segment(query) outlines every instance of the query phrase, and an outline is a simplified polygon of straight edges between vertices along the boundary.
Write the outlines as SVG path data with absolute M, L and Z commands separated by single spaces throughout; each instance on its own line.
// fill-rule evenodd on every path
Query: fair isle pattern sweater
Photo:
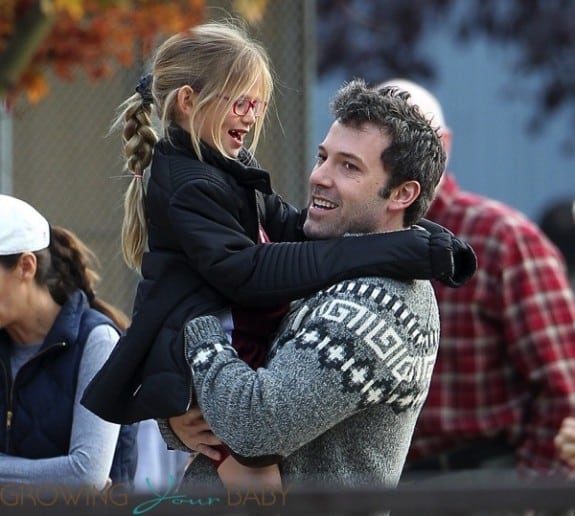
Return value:
M 398 483 L 418 414 L 427 394 L 437 351 L 439 336 L 439 314 L 432 288 L 428 281 L 403 282 L 381 278 L 364 278 L 342 282 L 293 304 L 281 327 L 271 350 L 267 366 L 254 371 L 237 357 L 216 317 L 203 317 L 191 321 L 187 328 L 187 349 L 199 405 L 213 432 L 235 452 L 247 458 L 260 456 L 279 455 L 283 484 L 375 485 L 392 487 Z M 203 455 L 192 462 L 183 485 L 196 489 L 216 478 L 213 466 Z

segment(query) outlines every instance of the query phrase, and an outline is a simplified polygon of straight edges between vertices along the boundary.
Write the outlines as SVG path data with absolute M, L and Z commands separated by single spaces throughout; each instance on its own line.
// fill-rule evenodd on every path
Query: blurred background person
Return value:
M 558 248 L 563 255 L 566 261 L 572 288 L 575 288 L 575 201 L 571 197 L 551 202 L 543 211 L 540 218 L 539 225 L 544 232 Z M 556 447 L 561 458 L 569 463 L 571 467 L 575 468 L 575 417 L 566 417 L 555 440 Z
M 134 480 L 134 489 L 136 493 L 164 492 L 179 485 L 190 457 L 190 453 L 185 451 L 168 449 L 154 419 L 142 420 L 138 425 L 137 443 L 138 447 L 138 460 Z
M 447 171 L 440 182 L 436 197 L 427 214 L 428 218 L 446 227 L 473 247 L 478 257 L 478 272 L 467 284 L 458 289 L 447 289 L 434 282 L 441 315 L 441 342 L 428 398 L 418 419 L 406 468 L 406 478 L 455 473 L 462 479 L 492 478 L 493 469 L 505 470 L 514 479 L 517 473 L 531 475 L 565 475 L 570 469 L 555 451 L 554 438 L 564 418 L 575 413 L 575 302 L 562 256 L 537 226 L 516 210 L 500 202 L 461 190 L 452 174 Z M 394 78 L 382 85 L 394 85 L 409 92 L 413 100 L 439 129 L 448 158 L 451 147 L 452 135 L 437 99 L 426 90 L 410 81 Z
M 91 267 L 93 256 L 89 249 L 72 233 L 62 228 L 49 226 L 48 221 L 28 203 L 11 196 L 0 196 L 0 483 L 83 485 L 102 489 L 112 482 L 128 484 L 132 481 L 137 461 L 136 440 L 137 426 L 124 426 L 119 440 L 119 426 L 104 421 L 79 404 L 80 398 L 86 385 L 111 352 L 128 320 L 119 310 L 97 298 L 93 287 L 99 277 Z
M 575 195 L 572 197 L 558 200 L 552 202 L 544 209 L 539 221 L 539 226 L 546 235 L 557 247 L 565 259 L 571 284 L 575 290 Z

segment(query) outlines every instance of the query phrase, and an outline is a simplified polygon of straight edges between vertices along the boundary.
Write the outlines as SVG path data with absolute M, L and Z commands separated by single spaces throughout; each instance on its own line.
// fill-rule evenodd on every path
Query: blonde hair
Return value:
M 133 95 L 120 106 L 120 113 L 113 127 L 123 125 L 124 155 L 127 169 L 132 172 L 137 179 L 129 184 L 124 200 L 124 218 L 122 228 L 122 248 L 125 262 L 131 267 L 139 270 L 146 244 L 147 236 L 144 209 L 144 187 L 141 176 L 151 161 L 154 146 L 159 139 L 151 126 L 152 104 L 160 121 L 163 136 L 169 139 L 169 126 L 178 123 L 176 104 L 178 90 L 185 85 L 190 86 L 197 95 L 190 114 L 186 129 L 190 134 L 192 145 L 199 159 L 202 159 L 199 130 L 212 118 L 212 139 L 217 150 L 224 155 L 231 158 L 224 150 L 219 129 L 236 99 L 255 86 L 260 90 L 259 98 L 265 102 L 270 102 L 273 88 L 273 83 L 268 54 L 261 45 L 248 37 L 244 29 L 230 23 L 211 22 L 194 27 L 171 37 L 159 46 L 153 59 L 152 72 L 151 99 L 147 99 L 140 92 Z M 254 152 L 262 132 L 264 116 L 259 116 L 255 122 L 249 151 Z

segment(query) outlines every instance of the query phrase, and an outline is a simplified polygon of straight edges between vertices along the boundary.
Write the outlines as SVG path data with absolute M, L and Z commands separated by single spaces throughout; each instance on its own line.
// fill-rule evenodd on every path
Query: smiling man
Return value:
M 311 192 L 311 200 L 304 225 L 304 232 L 309 239 L 325 239 L 347 234 L 370 233 L 403 229 L 403 216 L 405 203 L 410 203 L 419 196 L 420 184 L 414 180 L 405 183 L 395 202 L 400 202 L 396 209 L 382 211 L 383 199 L 388 199 L 391 192 L 388 186 L 389 174 L 383 173 L 380 152 L 389 147 L 390 139 L 381 128 L 369 122 L 355 128 L 336 120 L 332 126 L 324 141 L 319 147 L 317 164 L 310 178 Z
M 255 371 L 238 358 L 216 316 L 193 319 L 186 327 L 187 355 L 193 373 L 195 393 L 206 422 L 218 439 L 226 443 L 240 461 L 252 466 L 279 462 L 284 485 L 360 485 L 395 486 L 400 476 L 418 414 L 427 395 L 439 338 L 439 314 L 433 290 L 428 280 L 399 281 L 378 277 L 342 281 L 292 304 L 275 339 L 266 367 Z M 319 149 L 317 162 L 310 176 L 310 200 L 304 231 L 309 238 L 316 239 L 380 232 L 400 231 L 416 223 L 425 214 L 445 166 L 445 155 L 438 135 L 416 108 L 407 101 L 408 95 L 391 88 L 376 90 L 368 88 L 362 80 L 356 80 L 339 89 L 331 105 L 335 120 Z M 209 460 L 200 454 L 188 468 L 183 485 L 192 488 L 219 481 Z M 199 449 L 196 438 L 199 426 L 196 412 L 169 421 L 189 449 Z M 165 423 L 162 431 L 172 447 L 182 447 Z

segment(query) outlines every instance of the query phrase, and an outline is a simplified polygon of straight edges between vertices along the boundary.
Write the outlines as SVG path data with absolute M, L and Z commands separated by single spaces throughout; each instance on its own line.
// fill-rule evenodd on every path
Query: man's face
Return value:
M 387 225 L 386 200 L 377 194 L 387 183 L 388 175 L 384 170 L 380 157 L 383 151 L 389 144 L 389 137 L 373 124 L 365 124 L 359 129 L 345 126 L 336 121 L 332 125 L 324 140 L 319 146 L 317 162 L 310 176 L 310 201 L 306 220 L 303 228 L 307 237 L 313 239 L 323 239 L 341 236 L 347 233 L 366 233 L 379 232 L 391 229 Z

